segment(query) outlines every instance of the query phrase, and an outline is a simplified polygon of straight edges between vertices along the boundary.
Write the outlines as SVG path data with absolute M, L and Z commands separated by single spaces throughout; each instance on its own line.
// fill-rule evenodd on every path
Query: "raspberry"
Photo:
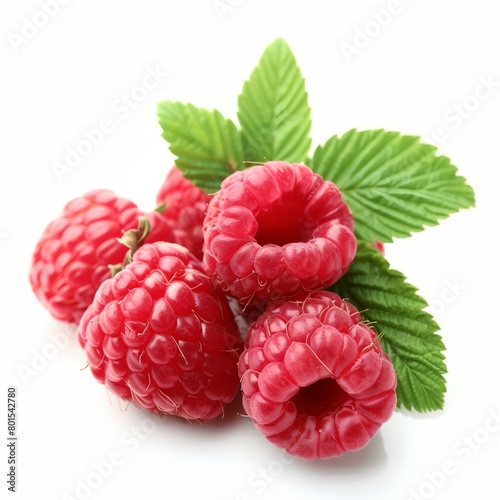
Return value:
M 214 290 L 212 280 L 203 272 L 202 263 L 180 245 L 159 242 L 142 246 L 135 252 L 132 262 L 114 277 L 107 280 L 100 287 L 93 302 L 83 316 L 77 332 L 80 345 L 85 349 L 93 375 L 113 393 L 143 408 L 191 419 L 209 420 L 221 414 L 226 404 L 233 400 L 239 388 L 237 365 L 241 341 L 227 300 L 220 290 Z
M 211 198 L 206 192 L 197 187 L 184 177 L 181 171 L 175 166 L 173 166 L 166 178 L 156 197 L 158 205 L 166 204 L 167 206 L 162 215 L 169 221 L 174 233 L 175 242 L 185 247 L 193 253 L 197 258 L 202 259 L 203 236 L 202 227 L 208 202 Z
M 388 355 L 384 353 L 375 332 L 363 323 L 357 310 L 334 293 L 322 291 L 312 293 L 301 301 L 290 301 L 277 305 L 270 304 L 266 312 L 250 327 L 246 343 L 247 347 L 240 357 L 239 369 L 242 385 L 244 407 L 259 431 L 272 443 L 303 459 L 328 458 L 364 447 L 384 422 L 390 418 L 396 403 L 396 376 Z
M 219 282 L 223 288 L 246 305 L 293 295 L 300 290 L 318 290 L 330 285 L 345 273 L 353 259 L 356 249 L 356 241 L 353 231 L 353 218 L 338 189 L 333 183 L 324 180 L 307 166 L 282 162 L 269 162 L 263 165 L 234 173 L 224 180 L 220 189 L 210 202 L 204 224 L 205 240 L 204 261 L 207 269 Z
M 383 257 L 385 254 L 385 248 L 384 243 L 379 240 L 374 240 L 372 243 L 373 248 L 374 248 L 380 252 Z
M 141 213 L 133 202 L 119 197 L 110 190 L 94 190 L 69 202 L 59 217 L 48 224 L 36 246 L 32 259 L 29 277 L 31 286 L 38 299 L 57 320 L 77 323 L 85 310 L 92 301 L 100 284 L 111 275 L 109 266 L 121 263 L 127 252 L 127 248 L 117 240 L 128 230 L 138 226 L 138 217 Z M 152 229 L 147 241 L 172 240 L 173 236 L 169 227 L 157 213 L 148 214 Z

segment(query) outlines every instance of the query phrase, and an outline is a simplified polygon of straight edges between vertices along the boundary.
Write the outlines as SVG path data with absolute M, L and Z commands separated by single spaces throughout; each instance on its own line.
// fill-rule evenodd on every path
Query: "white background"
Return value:
M 409 0 L 317 1 L 213 0 L 185 1 L 69 1 L 48 19 L 37 1 L 2 1 L 1 77 L 1 193 L 0 244 L 2 333 L 1 338 L 1 414 L 6 415 L 8 383 L 18 387 L 18 490 L 16 499 L 115 498 L 240 499 L 395 499 L 500 498 L 498 481 L 500 421 L 499 409 L 498 246 L 499 151 L 499 4 L 494 1 Z M 421 415 L 398 411 L 365 449 L 338 459 L 311 463 L 292 461 L 258 434 L 249 420 L 240 416 L 200 427 L 169 417 L 158 422 L 146 413 L 118 402 L 83 369 L 86 360 L 70 329 L 52 319 L 33 297 L 27 278 L 31 253 L 45 225 L 60 212 L 66 202 L 92 188 L 107 187 L 137 202 L 145 211 L 154 208 L 154 195 L 173 161 L 156 120 L 156 104 L 161 100 L 178 100 L 218 110 L 235 119 L 237 94 L 266 46 L 280 35 L 289 42 L 306 79 L 313 119 L 313 146 L 351 128 L 383 128 L 421 135 L 431 142 L 435 129 L 442 129 L 439 150 L 450 157 L 477 192 L 477 208 L 455 214 L 439 226 L 387 246 L 387 255 L 394 268 L 402 270 L 431 304 L 447 347 L 448 389 L 444 411 Z M 52 167 L 84 139 L 84 131 L 96 128 L 104 118 L 110 120 L 113 128 L 79 165 L 58 179 Z M 144 92 L 139 88 L 150 67 L 164 73 L 156 87 Z M 493 85 L 480 102 L 473 97 L 481 80 L 491 80 Z M 384 28 L 377 11 L 397 7 Z M 341 45 L 358 43 L 358 52 L 347 58 Z M 124 106 L 121 94 L 132 94 L 143 100 Z M 7 447 L 0 446 L 1 470 L 6 471 Z M 96 473 L 96 465 L 112 459 L 116 465 Z M 465 105 L 469 111 L 462 118 L 456 110 Z M 8 487 L 2 471 L 1 497 Z M 361 49 L 365 28 L 371 34 Z M 31 20 L 44 26 L 25 28 Z M 6 416 L 0 417 L 0 426 L 6 427 Z

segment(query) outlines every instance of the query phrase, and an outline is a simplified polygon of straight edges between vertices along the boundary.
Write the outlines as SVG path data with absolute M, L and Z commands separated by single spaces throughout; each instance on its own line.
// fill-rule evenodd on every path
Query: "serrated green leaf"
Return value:
M 299 163 L 304 161 L 311 146 L 311 139 L 309 135 L 311 127 L 310 109 L 304 80 L 294 56 L 284 39 L 277 39 L 266 49 L 248 81 L 244 84 L 242 92 L 238 99 L 238 117 L 241 125 L 245 159 L 254 162 L 264 162 L 272 160 L 279 160 Z
M 406 237 L 429 226 L 437 225 L 443 219 L 462 208 L 469 208 L 475 204 L 474 192 L 447 157 L 436 155 L 437 148 L 428 144 L 421 143 L 419 137 L 381 130 L 358 131 L 353 128 L 341 137 L 334 136 L 315 150 L 310 167 L 326 179 L 332 181 L 341 189 L 344 198 L 354 215 L 356 236 L 361 240 L 391 242 L 394 237 Z
M 196 107 L 191 104 L 185 104 L 178 102 L 165 101 L 158 104 L 158 112 L 159 122 L 163 130 L 163 136 L 169 144 L 169 149 L 176 157 L 175 162 L 186 178 L 190 179 L 194 184 L 210 193 L 218 190 L 223 179 L 238 169 L 242 167 L 243 156 L 240 132 L 232 121 L 223 117 L 221 113 L 216 110 L 212 111 Z
M 354 261 L 346 275 L 329 289 L 333 291 L 349 301 L 362 312 L 363 319 L 375 323 L 371 326 L 381 335 L 382 346 L 391 358 L 397 375 L 398 383 L 397 387 L 398 407 L 402 406 L 422 412 L 443 408 L 446 387 L 444 375 L 447 372 L 443 352 L 445 348 L 441 338 L 437 333 L 439 327 L 430 314 L 423 310 L 428 304 L 418 293 L 414 286 L 406 282 L 405 276 L 398 271 L 391 269 L 386 259 L 367 242 L 358 242 L 358 250 Z

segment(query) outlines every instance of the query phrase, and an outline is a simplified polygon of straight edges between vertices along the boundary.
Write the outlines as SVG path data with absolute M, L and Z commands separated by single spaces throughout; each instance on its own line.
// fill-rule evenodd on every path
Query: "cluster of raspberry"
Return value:
M 305 460 L 329 458 L 364 447 L 393 412 L 396 404 L 396 375 L 388 355 L 383 351 L 375 331 L 365 323 L 353 305 L 327 289 L 347 272 L 356 252 L 353 217 L 338 188 L 305 165 L 277 161 L 256 165 L 228 176 L 214 195 L 207 194 L 187 180 L 174 165 L 157 195 L 159 210 L 143 214 L 134 203 L 106 190 L 95 190 L 68 203 L 59 218 L 49 223 L 35 249 L 30 272 L 30 284 L 40 302 L 59 320 L 78 323 L 78 339 L 87 356 L 91 373 L 112 392 L 144 409 L 204 422 L 223 415 L 225 407 L 241 392 L 244 409 L 256 427 L 270 442 Z

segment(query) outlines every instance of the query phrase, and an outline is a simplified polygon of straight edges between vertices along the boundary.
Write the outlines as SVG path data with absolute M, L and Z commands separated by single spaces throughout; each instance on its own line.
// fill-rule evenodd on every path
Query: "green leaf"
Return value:
M 358 250 L 354 261 L 346 275 L 329 289 L 333 291 L 349 301 L 362 312 L 363 319 L 368 320 L 380 335 L 383 348 L 390 356 L 396 372 L 398 381 L 397 389 L 398 407 L 402 406 L 422 412 L 443 408 L 446 386 L 444 375 L 447 372 L 443 352 L 445 348 L 441 338 L 437 333 L 439 327 L 430 314 L 422 310 L 429 305 L 418 293 L 414 286 L 406 282 L 405 276 L 398 271 L 391 269 L 386 259 L 368 242 L 358 242 Z
M 158 112 L 159 122 L 163 130 L 163 136 L 169 144 L 169 149 L 176 157 L 175 163 L 185 176 L 198 186 L 208 192 L 214 192 L 219 189 L 223 179 L 235 171 L 241 168 L 243 159 L 241 135 L 234 123 L 230 120 L 223 117 L 217 110 L 211 111 L 178 102 L 165 101 L 158 104 Z
M 332 181 L 341 189 L 343 196 L 354 216 L 356 237 L 369 241 L 379 240 L 390 243 L 394 237 L 406 237 L 429 226 L 437 225 L 438 221 L 463 208 L 473 207 L 475 200 L 474 192 L 463 177 L 457 175 L 457 169 L 446 156 L 436 156 L 437 147 L 421 143 L 419 137 L 381 130 L 358 131 L 353 128 L 341 137 L 334 136 L 315 150 L 310 167 L 326 179 Z
M 245 159 L 254 162 L 262 162 L 277 160 L 300 163 L 304 161 L 311 146 L 311 139 L 309 135 L 311 127 L 310 109 L 304 80 L 294 56 L 286 42 L 281 37 L 268 46 L 250 77 L 245 83 L 241 94 L 238 99 L 238 117 L 241 125 Z

